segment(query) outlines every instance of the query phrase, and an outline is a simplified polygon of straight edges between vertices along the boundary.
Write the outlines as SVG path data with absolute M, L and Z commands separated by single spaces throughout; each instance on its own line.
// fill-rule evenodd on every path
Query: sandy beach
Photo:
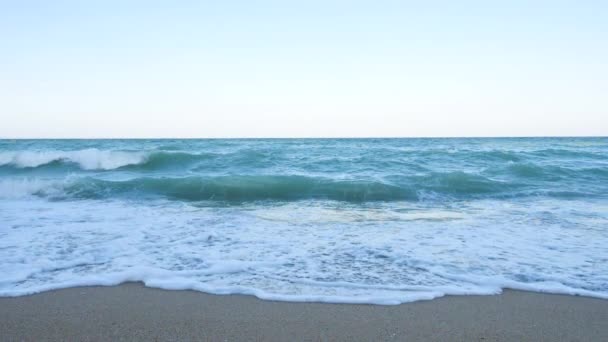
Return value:
M 257 340 L 272 341 L 297 340 L 311 341 L 382 340 L 433 341 L 455 340 L 460 341 L 604 341 L 608 339 L 608 301 L 592 298 L 513 291 L 508 291 L 496 296 L 450 296 L 434 300 L 391 306 L 272 302 L 241 295 L 219 296 L 190 291 L 169 291 L 147 288 L 137 282 L 111 287 L 86 287 L 65 289 L 16 298 L 0 298 L 0 333 L 3 341 L 78 340 L 192 340 L 225 341 Z

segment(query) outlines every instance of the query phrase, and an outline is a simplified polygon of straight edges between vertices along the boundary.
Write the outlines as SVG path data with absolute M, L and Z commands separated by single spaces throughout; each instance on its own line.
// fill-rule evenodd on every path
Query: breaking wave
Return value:
M 73 151 L 18 151 L 0 152 L 0 166 L 11 166 L 17 168 L 35 168 L 52 164 L 70 163 L 77 164 L 82 170 L 111 170 L 130 165 L 140 164 L 146 161 L 149 157 L 144 153 L 140 152 L 106 151 L 92 148 L 88 149 Z
M 311 177 L 299 175 L 252 175 L 169 177 L 139 177 L 126 180 L 109 180 L 90 177 L 69 176 L 61 180 L 43 180 L 35 178 L 8 178 L 0 182 L 0 197 L 9 198 L 28 196 L 48 197 L 56 200 L 67 199 L 94 199 L 136 197 L 136 198 L 161 197 L 174 200 L 193 201 L 260 201 L 269 200 L 290 201 L 316 199 L 359 202 L 372 201 L 405 201 L 420 200 L 439 196 L 445 199 L 506 198 L 540 195 L 569 198 L 594 195 L 588 192 L 551 189 L 541 192 L 523 184 L 501 181 L 461 172 L 437 173 L 426 176 L 396 176 L 384 181 L 362 179 L 358 180 L 342 180 L 323 177 Z

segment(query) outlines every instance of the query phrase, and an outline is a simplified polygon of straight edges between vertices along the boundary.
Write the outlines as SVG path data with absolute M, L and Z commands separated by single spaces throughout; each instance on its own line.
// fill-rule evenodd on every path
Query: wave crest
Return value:
M 122 197 L 160 196 L 169 199 L 191 201 L 248 201 L 269 200 L 290 201 L 314 199 L 361 202 L 368 201 L 393 201 L 422 200 L 436 196 L 454 198 L 477 196 L 499 196 L 518 189 L 512 185 L 482 177 L 459 172 L 436 174 L 425 177 L 413 176 L 379 180 L 370 179 L 348 180 L 296 175 L 249 175 L 170 177 L 140 177 L 127 180 L 107 180 L 90 177 L 70 177 L 51 183 L 41 183 L 34 179 L 15 179 L 5 182 L 4 186 L 6 193 L 31 195 L 61 199 L 92 199 Z
M 89 178 L 68 186 L 65 191 L 69 196 L 81 198 L 95 198 L 118 195 L 141 194 L 158 195 L 179 200 L 200 201 L 210 200 L 215 201 L 293 200 L 310 199 L 323 199 L 347 201 L 402 200 L 415 199 L 417 194 L 408 189 L 380 182 L 368 181 L 343 181 L 292 175 L 290 176 L 231 176 L 209 177 L 159 178 L 138 178 L 126 181 L 108 181 Z
M 34 168 L 47 165 L 58 162 L 78 164 L 81 169 L 86 170 L 109 170 L 131 165 L 140 164 L 146 161 L 148 157 L 145 152 L 137 152 L 115 151 L 100 150 L 92 148 L 88 149 L 73 151 L 12 151 L 0 153 L 0 166 L 12 166 L 18 168 Z

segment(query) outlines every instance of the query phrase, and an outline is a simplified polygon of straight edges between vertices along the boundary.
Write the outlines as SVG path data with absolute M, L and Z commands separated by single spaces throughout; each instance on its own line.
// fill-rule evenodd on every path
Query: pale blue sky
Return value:
M 291 137 L 314 136 L 518 136 L 541 135 L 608 135 L 608 1 L 248 1 L 0 1 L 0 137 Z

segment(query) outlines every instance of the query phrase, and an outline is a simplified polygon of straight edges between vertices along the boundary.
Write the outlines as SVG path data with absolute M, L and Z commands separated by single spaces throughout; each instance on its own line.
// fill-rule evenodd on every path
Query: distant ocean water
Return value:
M 142 281 L 148 286 L 169 289 L 190 289 L 219 294 L 240 293 L 272 300 L 391 304 L 434 298 L 445 295 L 494 294 L 505 288 L 608 298 L 608 138 L 473 138 L 469 139 L 257 139 L 235 140 L 0 140 L 0 296 L 19 296 L 53 289 L 85 285 L 113 285 L 128 281 Z

